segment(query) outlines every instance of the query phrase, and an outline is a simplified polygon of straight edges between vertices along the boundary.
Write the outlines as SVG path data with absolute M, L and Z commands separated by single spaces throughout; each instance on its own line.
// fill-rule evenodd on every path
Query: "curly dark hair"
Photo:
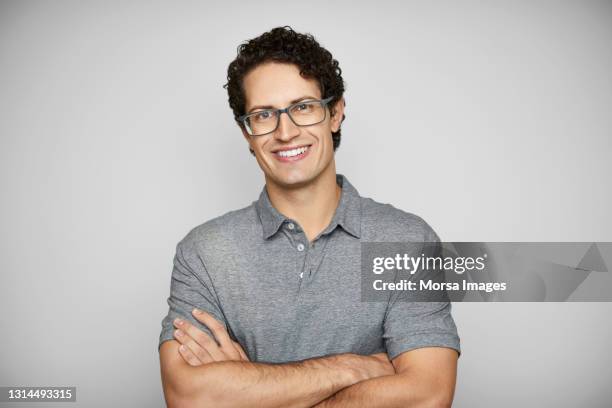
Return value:
M 228 101 L 236 120 L 245 113 L 245 95 L 243 87 L 243 79 L 253 69 L 263 63 L 272 61 L 296 64 L 300 71 L 301 76 L 317 80 L 321 91 L 322 99 L 334 96 L 329 105 L 333 108 L 338 100 L 342 98 L 345 88 L 338 61 L 334 59 L 331 53 L 320 45 L 311 34 L 295 32 L 289 25 L 275 28 L 238 46 L 237 57 L 228 65 L 227 82 L 224 86 L 228 92 Z M 337 132 L 332 132 L 333 147 L 334 151 L 340 146 L 341 133 L 339 128 Z M 341 121 L 345 119 L 344 113 Z

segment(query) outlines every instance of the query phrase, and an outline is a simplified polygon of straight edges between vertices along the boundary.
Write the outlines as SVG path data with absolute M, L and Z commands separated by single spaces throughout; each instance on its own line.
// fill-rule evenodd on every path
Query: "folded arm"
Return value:
M 162 382 L 168 407 L 199 407 L 204 406 L 227 407 L 311 407 L 347 387 L 362 381 L 394 373 L 394 368 L 384 354 L 365 356 L 347 353 L 282 364 L 253 363 L 249 361 L 241 348 L 230 339 L 223 325 L 217 322 L 207 312 L 194 315 L 211 330 L 214 339 L 187 322 L 175 323 L 180 329 L 175 332 L 177 339 L 164 342 L 160 348 Z
M 327 399 L 316 405 L 317 408 L 369 406 L 370 407 L 433 407 L 438 408 L 451 407 L 455 388 L 458 353 L 451 348 L 433 347 L 426 347 L 413 350 L 401 354 L 392 361 L 396 371 L 395 375 L 376 378 L 360 382 L 344 389 Z

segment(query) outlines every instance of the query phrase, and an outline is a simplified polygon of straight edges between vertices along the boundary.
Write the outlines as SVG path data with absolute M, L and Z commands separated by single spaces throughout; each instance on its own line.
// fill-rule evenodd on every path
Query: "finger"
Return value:
M 239 343 L 233 341 L 232 343 L 242 359 L 242 360 L 246 361 L 250 361 L 248 357 Z
M 195 308 L 192 313 L 196 319 L 208 327 L 221 347 L 228 355 L 231 359 L 239 359 L 240 355 L 233 346 L 232 341 L 227 332 L 225 326 L 208 313 Z
M 387 353 L 375 353 L 377 354 L 372 354 L 371 356 L 384 363 L 388 363 L 391 364 L 391 362 L 388 357 Z
M 382 352 L 380 353 L 372 354 L 372 357 L 375 357 L 381 360 L 385 361 L 389 361 L 388 354 L 384 352 Z
M 207 326 L 215 337 L 219 344 L 223 346 L 231 344 L 231 340 L 224 325 L 217 320 L 210 314 L 204 311 L 198 309 L 194 309 L 192 313 L 196 319 Z
M 198 347 L 195 346 L 199 345 L 202 348 L 212 357 L 213 361 L 222 361 L 227 360 L 224 353 L 213 338 L 187 321 L 180 319 L 176 324 L 184 334 L 190 338 L 183 342 L 193 350 L 197 352 Z M 190 340 L 194 342 L 194 344 L 189 344 Z
M 194 355 L 198 360 L 200 364 L 204 364 L 209 363 L 215 361 L 212 357 L 207 350 L 202 347 L 197 343 L 189 336 L 179 329 L 174 331 L 174 336 L 183 346 L 187 347 L 188 351 Z
M 192 366 L 197 366 L 202 365 L 202 363 L 189 348 L 182 344 L 179 348 L 179 353 L 188 364 Z

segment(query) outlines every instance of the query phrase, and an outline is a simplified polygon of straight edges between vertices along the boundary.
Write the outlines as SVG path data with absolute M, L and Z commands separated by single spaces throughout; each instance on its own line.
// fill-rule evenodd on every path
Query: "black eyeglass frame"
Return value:
M 280 122 L 280 116 L 282 113 L 286 113 L 292 122 L 297 126 L 303 127 L 307 126 L 311 126 L 323 122 L 327 117 L 327 109 L 325 109 L 325 113 L 323 119 L 317 122 L 311 124 L 305 125 L 300 125 L 294 120 L 289 112 L 290 109 L 298 105 L 308 102 L 318 102 L 325 108 L 328 104 L 335 96 L 331 96 L 324 99 L 318 100 L 314 100 L 308 99 L 297 102 L 283 109 L 266 109 L 239 116 L 236 120 L 247 132 L 251 136 L 257 137 L 266 135 L 272 133 L 277 130 Z M 276 126 L 269 132 L 264 133 L 255 135 L 249 133 L 249 126 L 247 126 L 246 121 L 249 117 L 263 112 L 272 112 L 276 114 L 277 120 Z

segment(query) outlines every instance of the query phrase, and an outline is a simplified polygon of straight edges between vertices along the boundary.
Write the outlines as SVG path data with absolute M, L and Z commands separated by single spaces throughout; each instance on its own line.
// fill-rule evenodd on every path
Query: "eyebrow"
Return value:
M 248 110 L 247 113 L 251 113 L 253 111 L 257 109 L 277 109 L 273 106 L 269 105 L 257 105 Z M 306 99 L 312 99 L 317 100 L 318 98 L 312 96 L 306 95 L 305 95 L 290 101 L 290 105 Z

